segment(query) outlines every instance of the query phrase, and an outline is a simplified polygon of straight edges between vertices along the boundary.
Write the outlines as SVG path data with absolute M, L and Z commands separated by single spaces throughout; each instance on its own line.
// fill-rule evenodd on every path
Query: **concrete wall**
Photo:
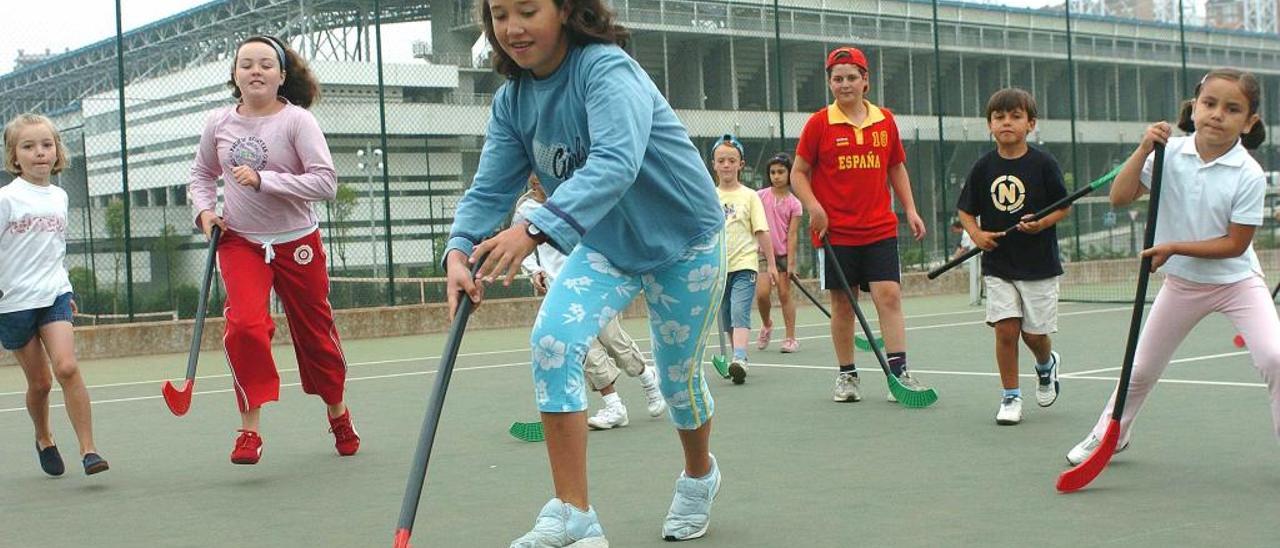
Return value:
M 78 356 L 82 360 L 122 357 L 137 355 L 188 352 L 193 328 L 193 320 L 85 327 L 75 329 Z M 446 305 L 440 303 L 397 307 L 336 310 L 335 315 L 342 338 L 348 340 L 444 332 L 449 328 Z M 531 297 L 486 302 L 469 320 L 469 329 L 530 327 L 542 299 Z M 1063 285 L 1122 281 L 1133 278 L 1135 261 L 1130 259 L 1067 264 Z M 967 269 L 956 268 L 935 280 L 927 280 L 924 273 L 907 273 L 903 275 L 903 295 L 909 297 L 965 293 L 969 290 Z M 208 350 L 220 348 L 225 325 L 223 318 L 211 318 L 206 321 L 201 347 Z M 275 342 L 281 345 L 290 345 L 288 327 L 283 316 L 277 316 Z M 1280 256 L 1280 250 L 1261 250 L 1258 255 L 1263 265 L 1273 265 Z M 643 317 L 646 313 L 643 302 L 638 299 L 624 313 L 626 317 Z M 805 287 L 825 300 L 825 293 L 817 291 L 817 280 L 806 280 Z M 0 366 L 16 364 L 11 353 L 0 352 Z M 808 301 L 797 292 L 797 304 L 809 307 Z

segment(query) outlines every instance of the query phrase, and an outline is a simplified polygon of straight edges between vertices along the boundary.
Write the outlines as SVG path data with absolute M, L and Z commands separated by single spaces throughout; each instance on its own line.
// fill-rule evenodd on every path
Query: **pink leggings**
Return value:
M 1272 417 L 1276 435 L 1280 438 L 1280 322 L 1268 288 L 1262 278 L 1255 276 L 1230 284 L 1202 284 L 1167 275 L 1164 283 L 1155 300 L 1139 339 L 1126 403 L 1121 420 L 1121 445 L 1128 439 L 1129 429 L 1145 400 L 1168 365 L 1175 350 L 1195 325 L 1211 312 L 1220 312 L 1226 315 L 1245 340 L 1256 367 L 1267 384 L 1270 393 Z M 1096 436 L 1102 437 L 1110 420 L 1115 398 L 1114 392 L 1093 431 Z

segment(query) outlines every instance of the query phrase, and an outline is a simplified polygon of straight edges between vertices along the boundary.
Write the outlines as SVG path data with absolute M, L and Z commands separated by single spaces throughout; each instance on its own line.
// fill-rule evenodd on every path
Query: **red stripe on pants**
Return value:
M 304 392 L 319 395 L 328 405 L 343 401 L 346 366 L 328 297 L 329 287 L 325 255 L 318 230 L 307 236 L 290 242 L 274 244 L 275 256 L 271 263 L 266 263 L 264 247 L 233 232 L 225 233 L 218 245 L 218 260 L 227 293 L 224 315 L 227 323 L 224 344 L 227 359 L 233 374 L 238 406 L 242 412 L 259 407 L 264 403 L 278 400 L 280 380 L 270 349 L 275 327 L 268 309 L 269 290 L 274 289 L 284 307 Z

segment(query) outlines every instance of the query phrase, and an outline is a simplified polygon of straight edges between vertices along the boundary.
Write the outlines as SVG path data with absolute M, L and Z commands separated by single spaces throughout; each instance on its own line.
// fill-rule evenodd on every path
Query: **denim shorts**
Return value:
M 62 321 L 71 322 L 73 318 L 71 306 L 72 293 L 68 292 L 58 296 L 50 306 L 34 309 L 16 311 L 8 313 L 0 313 L 0 346 L 12 351 L 25 347 L 38 332 L 40 327 L 51 322 Z
M 742 328 L 751 329 L 751 307 L 755 296 L 757 275 L 757 271 L 747 270 L 738 270 L 728 274 L 720 311 L 722 328 L 727 332 L 734 328 Z

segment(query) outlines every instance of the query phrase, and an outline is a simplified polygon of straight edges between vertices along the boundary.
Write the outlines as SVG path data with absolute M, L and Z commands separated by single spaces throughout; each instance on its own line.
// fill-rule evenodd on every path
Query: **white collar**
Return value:
M 1188 135 L 1186 143 L 1181 150 L 1181 154 L 1194 156 L 1204 165 L 1201 167 L 1208 167 L 1217 164 L 1233 167 L 1240 167 L 1244 165 L 1245 161 L 1249 156 L 1242 144 L 1241 140 L 1237 139 L 1236 143 L 1227 152 L 1211 161 L 1205 162 L 1200 158 L 1195 144 L 1194 133 Z

